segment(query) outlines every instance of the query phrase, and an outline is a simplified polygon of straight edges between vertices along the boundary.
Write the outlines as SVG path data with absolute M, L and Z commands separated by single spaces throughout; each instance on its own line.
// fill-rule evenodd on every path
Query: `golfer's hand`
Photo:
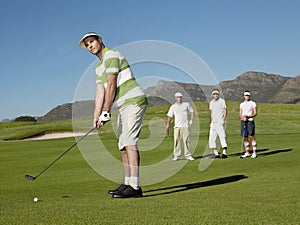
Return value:
M 166 130 L 169 131 L 170 129 L 170 125 L 168 123 L 166 126 Z
M 102 112 L 98 120 L 98 123 L 99 127 L 103 126 L 104 124 L 110 120 L 110 113 L 107 111 L 102 111 Z
M 94 123 L 94 128 L 100 129 L 99 128 L 103 126 L 105 126 L 103 125 L 107 122 L 101 122 L 101 121 L 97 119 Z
M 101 122 L 97 119 L 99 118 L 95 118 L 93 123 L 93 127 L 99 129 L 101 125 Z

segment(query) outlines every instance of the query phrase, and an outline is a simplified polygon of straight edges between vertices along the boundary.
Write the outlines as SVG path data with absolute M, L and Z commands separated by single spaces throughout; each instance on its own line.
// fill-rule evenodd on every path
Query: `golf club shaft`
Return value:
M 245 127 L 244 127 L 243 131 L 242 140 L 240 151 L 240 155 L 241 157 L 243 153 L 244 143 L 244 139 L 245 129 L 244 131 Z
M 92 132 L 98 128 L 95 127 L 89 131 L 77 141 L 64 152 L 57 158 L 53 161 L 46 167 L 36 176 L 35 175 L 35 179 L 39 177 L 42 174 L 48 169 L 61 158 L 75 146 L 82 140 Z
M 168 151 L 169 149 L 172 153 L 171 142 L 170 135 L 170 131 L 169 129 L 167 133 L 168 137 L 167 135 L 168 141 Z

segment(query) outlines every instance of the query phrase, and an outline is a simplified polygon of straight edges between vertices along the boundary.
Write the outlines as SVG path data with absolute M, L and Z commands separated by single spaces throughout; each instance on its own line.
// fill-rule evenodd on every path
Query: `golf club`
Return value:
M 242 141 L 240 151 L 240 158 L 243 159 L 242 155 L 243 153 L 244 139 L 245 130 L 245 126 L 244 126 L 242 138 Z
M 170 130 L 167 130 L 167 133 L 168 145 L 167 149 L 171 151 L 172 151 L 171 148 L 170 132 Z M 166 161 L 169 161 L 173 158 L 168 157 L 170 158 L 166 159 Z
M 39 175 L 33 176 L 29 175 L 25 175 L 25 178 L 29 180 L 34 180 L 36 179 L 48 169 L 56 162 L 61 158 L 75 146 L 82 140 L 92 132 L 98 128 L 96 127 L 94 127 L 83 136 L 71 146 L 57 158 L 53 161 L 39 173 L 37 174 Z
M 167 133 L 168 143 L 168 150 L 172 149 L 171 148 L 171 143 L 170 136 L 170 132 L 168 129 Z

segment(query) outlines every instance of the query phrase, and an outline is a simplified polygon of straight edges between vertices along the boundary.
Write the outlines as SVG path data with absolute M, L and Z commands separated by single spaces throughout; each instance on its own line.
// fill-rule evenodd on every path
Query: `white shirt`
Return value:
M 217 100 L 213 99 L 210 103 L 209 108 L 211 110 L 212 114 L 212 122 L 215 123 L 220 123 L 224 122 L 224 109 L 226 109 L 226 104 L 224 99 L 220 98 Z
M 189 103 L 185 102 L 181 102 L 183 103 L 176 103 L 172 105 L 171 106 L 167 114 L 168 117 L 173 117 L 175 114 L 175 119 L 174 128 L 182 127 L 185 128 L 189 127 L 189 113 L 195 112 L 194 111 L 192 107 L 191 107 Z
M 248 116 L 252 115 L 255 107 L 256 107 L 256 103 L 254 101 L 250 100 L 251 101 L 245 101 L 240 104 L 240 109 L 242 109 L 242 116 Z M 254 120 L 253 118 L 249 118 L 248 121 L 252 121 Z

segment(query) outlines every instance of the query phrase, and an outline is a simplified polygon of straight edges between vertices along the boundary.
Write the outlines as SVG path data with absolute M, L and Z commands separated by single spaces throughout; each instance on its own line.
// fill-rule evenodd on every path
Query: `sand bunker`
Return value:
M 52 139 L 65 138 L 70 137 L 83 136 L 87 133 L 82 133 L 66 132 L 62 132 L 58 133 L 51 133 L 35 137 L 25 139 L 28 140 L 43 140 Z

